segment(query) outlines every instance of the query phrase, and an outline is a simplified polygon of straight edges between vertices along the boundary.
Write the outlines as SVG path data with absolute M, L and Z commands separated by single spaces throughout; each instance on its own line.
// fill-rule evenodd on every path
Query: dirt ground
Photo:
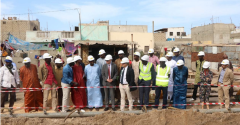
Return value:
M 139 115 L 133 114 L 118 113 L 109 111 L 105 113 L 91 117 L 84 117 L 70 118 L 66 120 L 66 122 L 63 121 L 63 119 L 38 118 L 26 118 L 22 117 L 16 118 L 2 118 L 1 121 L 2 125 L 57 125 L 75 125 L 79 124 L 90 125 L 88 124 L 95 125 L 235 125 L 240 124 L 240 123 L 239 119 L 240 115 L 239 113 L 222 113 L 204 114 L 199 112 L 182 110 L 153 110 L 153 111 Z

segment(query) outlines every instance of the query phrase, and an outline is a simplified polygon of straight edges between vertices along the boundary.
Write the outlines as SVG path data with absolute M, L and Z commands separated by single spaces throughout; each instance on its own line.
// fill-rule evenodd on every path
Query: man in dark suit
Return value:
M 111 55 L 107 55 L 105 58 L 106 64 L 104 64 L 101 71 L 103 80 L 103 86 L 107 86 L 108 87 L 112 86 L 116 86 L 116 81 L 118 73 L 117 67 L 116 64 L 112 63 L 112 57 Z M 109 103 L 109 92 L 110 90 L 110 94 L 112 106 L 112 110 L 115 111 L 116 111 L 115 106 L 115 88 L 104 88 L 105 96 L 105 106 L 106 104 L 104 111 L 110 110 L 109 109 L 108 107 Z
M 132 97 L 130 90 L 131 91 L 129 86 L 136 86 L 134 80 L 134 72 L 132 68 L 130 67 L 129 66 L 129 59 L 126 57 L 124 57 L 121 62 L 122 64 L 122 68 L 120 74 L 120 81 L 119 86 L 121 97 L 121 103 L 120 110 L 123 111 L 124 111 L 125 103 L 125 95 L 126 97 L 125 92 L 127 95 L 127 96 L 129 103 L 129 111 L 132 111 L 133 100 Z M 134 89 L 136 89 L 135 87 Z

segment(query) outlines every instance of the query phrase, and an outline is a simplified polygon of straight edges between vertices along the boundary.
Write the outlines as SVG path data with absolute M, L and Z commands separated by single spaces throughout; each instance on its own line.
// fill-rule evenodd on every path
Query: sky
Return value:
M 240 0 L 117 0 L 119 1 L 111 0 L 37 0 L 1 0 L 1 19 L 4 17 L 16 17 L 21 20 L 28 20 L 28 13 L 34 13 L 29 16 L 30 20 L 34 20 L 39 19 L 40 23 L 41 30 L 58 31 L 66 31 L 73 30 L 73 27 L 78 25 L 79 21 L 79 14 L 77 10 L 70 10 L 77 8 L 81 13 L 81 23 L 95 23 L 100 20 L 101 21 L 109 20 L 110 25 L 148 25 L 148 32 L 152 32 L 152 21 L 154 21 L 154 28 L 155 30 L 163 28 L 174 27 L 185 27 L 185 31 L 189 34 L 191 33 L 191 28 L 194 27 L 208 24 L 212 22 L 211 18 L 213 18 L 214 23 L 233 23 L 237 26 L 240 26 Z M 37 12 L 46 12 L 44 13 L 35 13 Z M 58 10 L 67 10 L 65 11 L 57 11 Z M 56 11 L 58 12 L 48 12 L 50 11 Z M 11 15 L 16 14 L 18 15 Z

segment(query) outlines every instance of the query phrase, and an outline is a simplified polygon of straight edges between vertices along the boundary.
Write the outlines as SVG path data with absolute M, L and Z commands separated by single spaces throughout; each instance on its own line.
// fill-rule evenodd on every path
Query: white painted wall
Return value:
M 166 40 L 167 38 L 172 38 L 173 39 L 173 38 L 181 38 L 181 36 L 177 36 L 177 32 L 180 32 L 180 35 L 181 35 L 181 32 L 184 32 L 184 27 L 173 27 L 173 28 L 168 28 L 168 32 L 166 32 Z M 170 32 L 173 32 L 173 36 L 170 36 Z M 185 39 L 186 37 L 184 37 Z M 183 38 L 183 37 L 182 38 Z M 191 38 L 191 37 L 190 38 Z
M 80 40 L 80 32 L 78 31 L 48 31 L 49 33 L 49 35 L 44 37 L 38 37 L 38 32 L 46 32 L 44 31 L 26 31 L 26 41 L 31 42 L 51 42 L 51 40 L 55 39 L 60 38 L 61 41 L 64 41 L 64 39 L 69 41 L 70 42 L 74 42 L 74 40 Z M 62 32 L 73 32 L 73 34 L 74 34 L 72 38 L 65 38 L 61 36 Z

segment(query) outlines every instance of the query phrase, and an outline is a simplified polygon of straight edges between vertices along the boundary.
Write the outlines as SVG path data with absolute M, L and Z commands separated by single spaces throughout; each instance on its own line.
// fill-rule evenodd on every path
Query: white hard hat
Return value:
M 43 59 L 52 58 L 52 56 L 48 53 L 44 53 L 43 55 Z
M 83 59 L 79 56 L 75 56 L 74 59 L 74 61 L 81 60 Z
M 67 64 L 73 63 L 74 62 L 74 58 L 70 57 L 68 58 L 67 59 Z
M 168 52 L 166 56 L 169 57 L 173 57 L 173 55 L 174 57 L 173 52 Z
M 106 61 L 111 60 L 112 60 L 112 57 L 109 53 L 105 58 Z
M 166 63 L 167 59 L 165 57 L 161 57 L 159 61 L 165 61 Z
M 204 62 L 203 67 L 204 68 L 209 68 L 210 66 L 210 62 L 206 62 L 208 61 Z
M 104 49 L 100 49 L 102 50 L 99 50 L 99 54 L 97 55 L 101 55 L 105 53 L 106 53 Z
M 145 55 L 141 57 L 141 60 L 148 61 L 149 60 L 149 56 L 147 55 Z
M 119 54 L 124 54 L 124 51 L 123 50 L 119 50 L 118 53 Z
M 26 63 L 31 62 L 31 59 L 28 57 L 27 57 L 23 59 L 23 63 Z
M 205 53 L 202 51 L 200 51 L 197 56 L 205 56 Z
M 9 60 L 12 61 L 12 58 L 9 56 L 8 55 L 5 59 L 5 60 Z
M 179 48 L 175 48 L 173 52 L 179 52 L 181 50 Z
M 179 66 L 185 65 L 184 64 L 183 60 L 178 60 L 176 65 Z
M 88 56 L 88 61 L 93 61 L 94 59 L 95 58 L 91 55 Z
M 133 54 L 140 57 L 140 53 L 138 52 L 136 52 Z
M 58 63 L 59 64 L 63 63 L 61 59 L 57 58 L 55 60 L 56 65 Z
M 220 63 L 223 65 L 229 65 L 229 60 L 225 59 Z
M 149 49 L 148 53 L 154 53 L 154 49 Z
M 129 63 L 129 59 L 126 57 L 124 57 L 121 62 L 122 63 Z

